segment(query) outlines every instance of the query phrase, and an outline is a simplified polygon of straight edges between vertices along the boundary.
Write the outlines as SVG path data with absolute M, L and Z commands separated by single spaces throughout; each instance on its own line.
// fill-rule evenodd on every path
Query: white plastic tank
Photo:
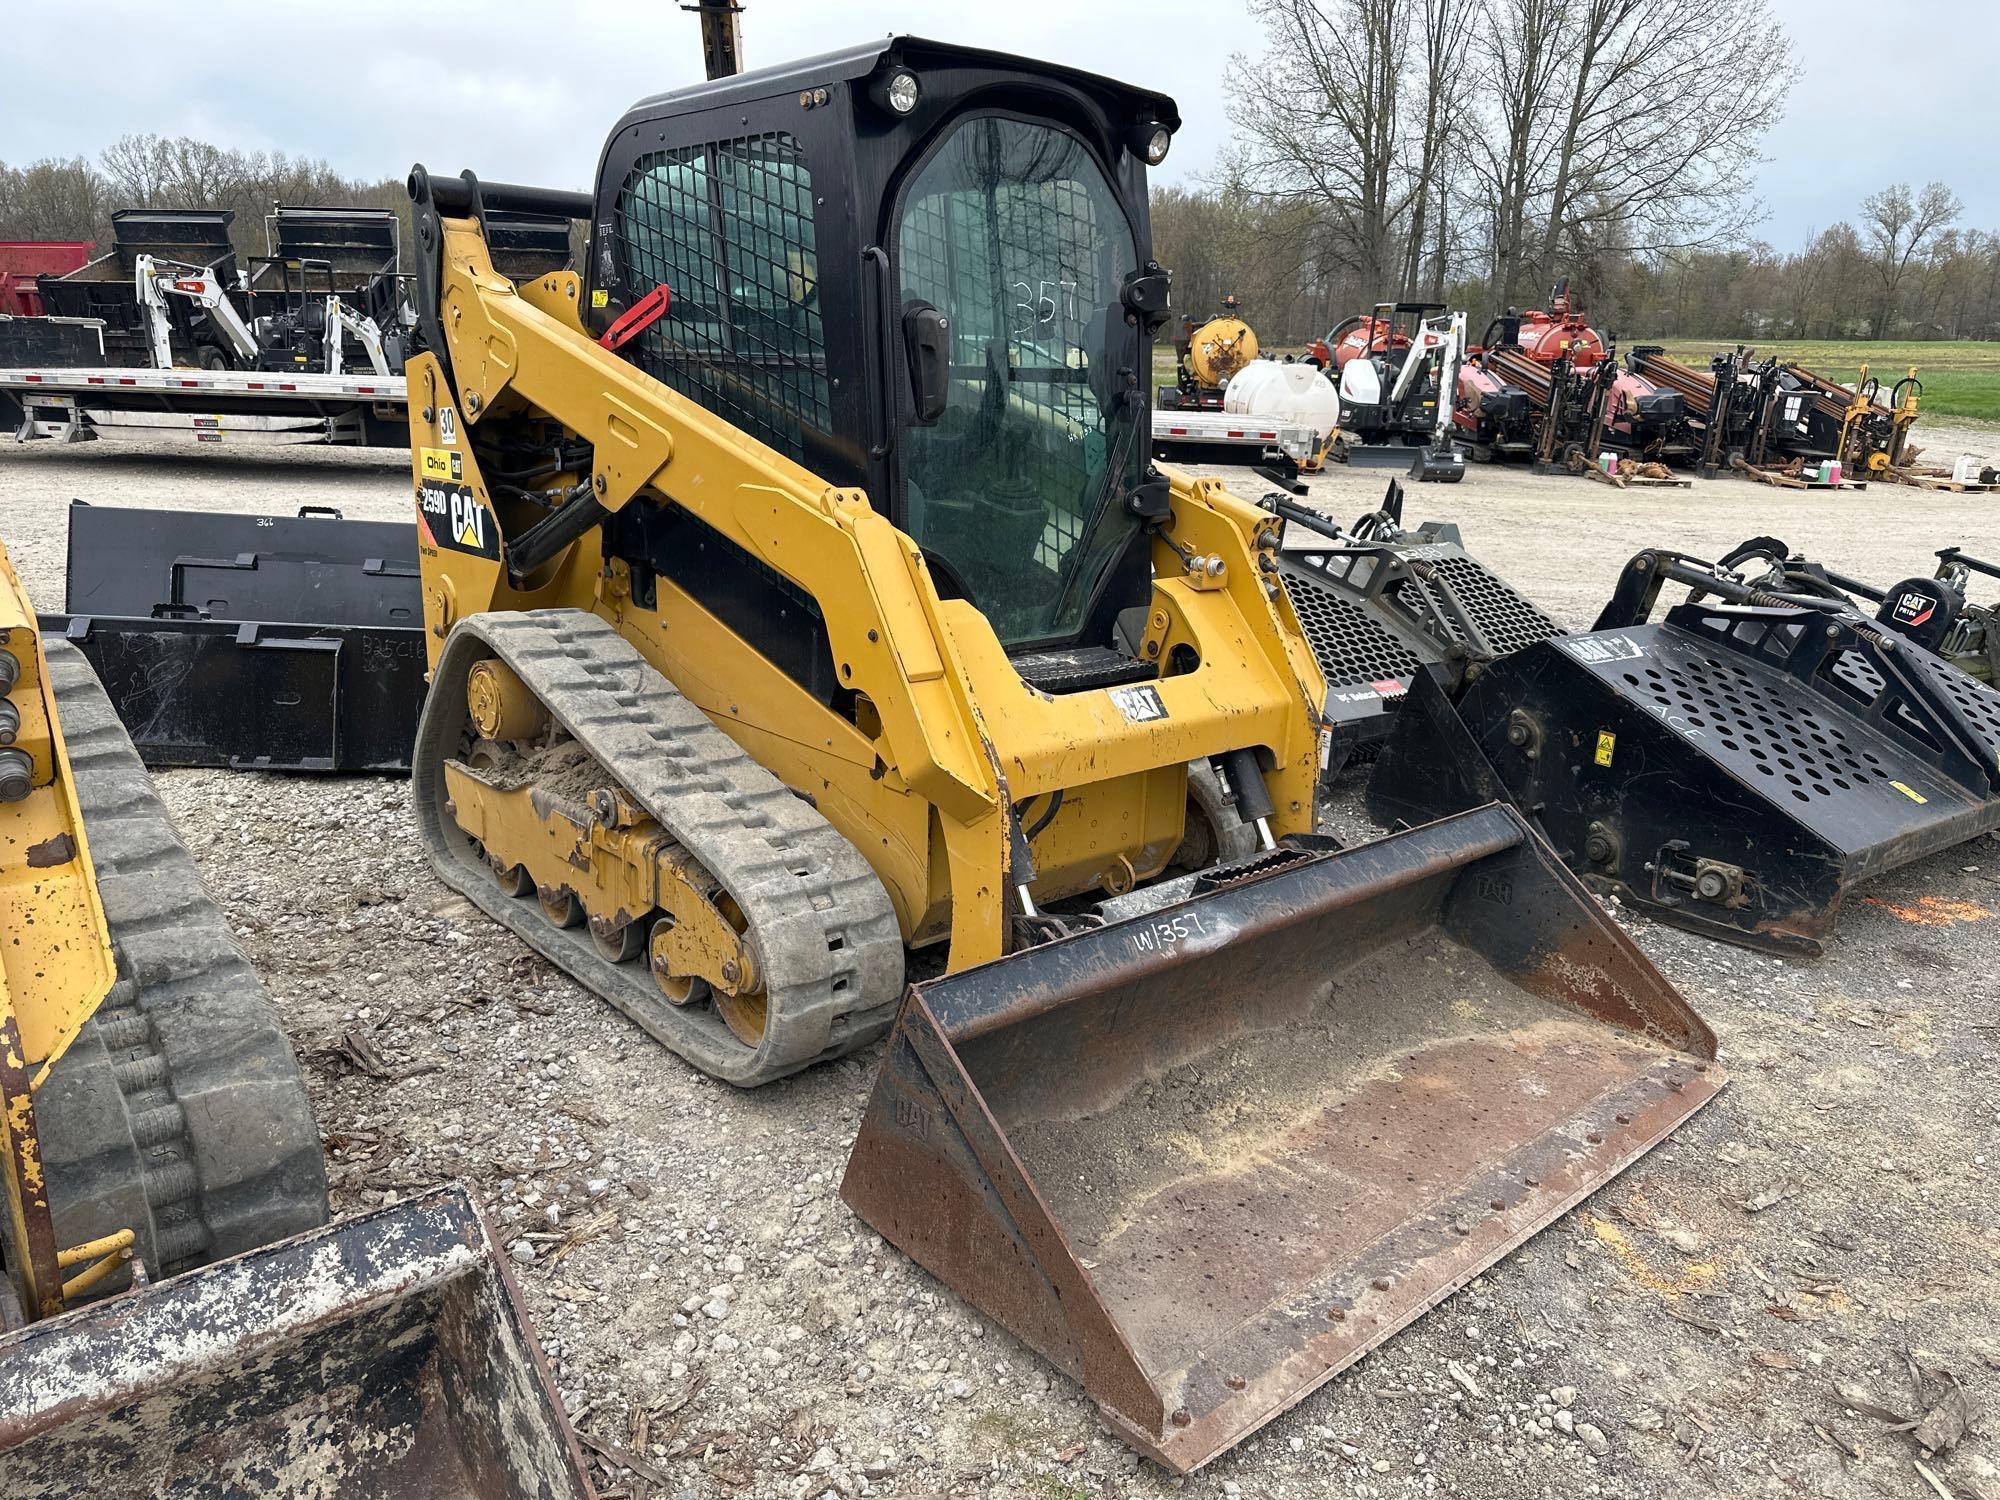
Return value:
M 1261 359 L 1250 362 L 1230 378 L 1224 390 L 1224 410 L 1229 413 L 1268 421 L 1311 425 L 1323 439 L 1329 438 L 1339 423 L 1339 395 L 1320 369 L 1307 363 Z

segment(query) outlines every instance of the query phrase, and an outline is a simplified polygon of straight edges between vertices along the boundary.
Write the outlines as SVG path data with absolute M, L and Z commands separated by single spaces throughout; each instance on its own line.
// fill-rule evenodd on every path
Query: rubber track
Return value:
M 36 1113 L 59 1243 L 71 1245 L 130 1226 L 148 1274 L 158 1278 L 326 1223 L 328 1204 L 323 1157 L 303 1077 L 266 991 L 230 932 L 87 659 L 65 641 L 47 640 L 44 650 L 120 977 L 36 1095 Z
M 752 1087 L 855 1049 L 887 1031 L 902 996 L 904 959 L 899 926 L 885 889 L 864 858 L 816 811 L 718 729 L 607 622 L 579 610 L 476 614 L 457 624 L 440 658 L 416 739 L 413 801 L 421 836 L 444 881 L 691 1063 L 733 1084 Z M 467 726 L 464 683 L 473 663 L 493 656 L 503 660 L 620 787 L 706 868 L 740 908 L 770 1003 L 765 1036 L 754 1049 L 736 1039 L 709 1007 L 668 1005 L 644 961 L 615 966 L 599 955 L 586 930 L 555 928 L 540 916 L 536 901 L 502 893 L 476 849 L 444 809 L 443 764 L 460 753 Z

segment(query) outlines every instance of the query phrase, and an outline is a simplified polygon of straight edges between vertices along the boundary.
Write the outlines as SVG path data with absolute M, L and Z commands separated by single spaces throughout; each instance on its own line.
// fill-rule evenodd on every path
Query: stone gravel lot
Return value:
M 1775 961 L 1628 918 L 1635 935 L 1721 1035 L 1732 1085 L 1670 1142 L 1377 1352 L 1192 1479 L 1174 1480 L 1107 1436 L 1078 1390 L 903 1259 L 849 1215 L 835 1191 L 878 1055 L 873 1051 L 748 1095 L 699 1077 L 444 889 L 415 852 L 405 787 L 392 780 L 174 771 L 158 777 L 166 801 L 288 1022 L 314 1094 L 340 1210 L 381 1204 L 453 1176 L 473 1183 L 500 1230 L 580 1431 L 631 1463 L 596 1470 L 602 1494 L 652 1497 L 1007 1496 L 1458 1497 L 1999 1497 L 2000 1325 L 2000 848 L 1985 838 L 1880 880 L 1847 910 L 1839 940 L 1817 965 Z M 1898 490 L 1796 495 L 1727 480 L 1647 493 L 1481 467 L 1463 485 L 1413 491 L 1410 518 L 1457 520 L 1474 552 L 1570 626 L 1587 626 L 1621 562 L 1649 542 L 1710 554 L 1763 532 L 1875 579 L 1927 572 L 1931 551 L 1948 543 L 1999 556 L 1991 498 Z M 331 503 L 358 517 L 407 515 L 407 465 L 401 455 L 305 450 L 277 453 L 41 444 L 0 448 L 0 531 L 44 608 L 60 604 L 67 500 L 274 511 Z M 1314 483 L 1315 497 L 1343 519 L 1373 507 L 1382 476 L 1344 471 Z M 2000 450 L 2000 433 L 1921 429 L 1932 453 Z M 1335 832 L 1370 836 L 1352 785 L 1323 809 Z M 1946 1450 L 1961 1394 L 1970 1429 Z

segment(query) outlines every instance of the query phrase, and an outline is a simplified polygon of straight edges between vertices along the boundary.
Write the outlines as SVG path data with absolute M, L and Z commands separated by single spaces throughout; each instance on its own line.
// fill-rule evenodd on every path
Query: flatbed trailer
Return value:
M 1315 428 L 1308 423 L 1281 422 L 1223 412 L 1186 409 L 1152 412 L 1152 440 L 1157 456 L 1219 463 L 1270 464 L 1316 473 L 1324 462 L 1326 443 Z
M 199 443 L 245 445 L 341 444 L 398 447 L 408 444 L 405 378 L 362 373 L 333 375 L 180 368 L 164 370 L 120 367 L 92 369 L 0 369 L 0 420 L 22 443 L 31 439 L 141 441 L 176 437 Z

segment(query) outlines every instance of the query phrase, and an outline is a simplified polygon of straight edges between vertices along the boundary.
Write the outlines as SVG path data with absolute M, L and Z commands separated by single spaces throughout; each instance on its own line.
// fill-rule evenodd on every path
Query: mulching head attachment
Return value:
M 452 1186 L 0 1336 L 0 1494 L 69 1500 L 128 1494 L 319 1496 L 366 1500 L 590 1500 L 581 1455 L 504 1265 L 464 1190 Z
M 91 661 L 147 765 L 334 771 L 408 770 L 426 669 L 415 529 L 406 522 L 349 521 L 325 507 L 307 507 L 294 517 L 75 505 L 70 508 L 66 614 L 42 616 L 43 630 L 64 635 Z
M 1402 527 L 1402 485 L 1391 481 L 1381 509 L 1345 529 L 1309 509 L 1269 496 L 1264 503 L 1287 522 L 1287 546 L 1277 553 L 1278 572 L 1329 689 L 1323 712 L 1328 734 L 1324 773 L 1330 781 L 1351 761 L 1370 758 L 1392 727 L 1393 714 L 1422 668 L 1434 669 L 1456 690 L 1470 667 L 1562 633 L 1553 620 L 1466 552 L 1456 525 L 1427 523 L 1411 532 Z
M 1117 1432 L 1155 1460 L 1183 1472 L 1199 1467 L 1301 1399 L 1628 1165 L 1717 1092 L 1713 1037 L 1701 1020 L 1512 811 L 1495 805 L 1349 850 L 1285 846 L 1225 871 L 1168 883 L 1165 902 L 1096 927 L 912 989 L 906 997 L 848 1166 L 842 1195 L 872 1227 L 1087 1388 Z
M 1500 797 L 1529 810 L 1554 849 L 1595 886 L 1660 920 L 1754 947 L 1817 955 L 1849 886 L 2000 826 L 2000 693 L 1836 599 L 1748 585 L 1720 568 L 1665 552 L 1636 556 L 1593 631 L 1536 645 L 1492 665 L 1459 694 L 1434 680 L 1418 683 L 1367 791 L 1371 814 L 1384 823 L 1422 819 Z M 1687 584 L 1693 594 L 1656 624 L 1648 620 L 1663 583 Z

